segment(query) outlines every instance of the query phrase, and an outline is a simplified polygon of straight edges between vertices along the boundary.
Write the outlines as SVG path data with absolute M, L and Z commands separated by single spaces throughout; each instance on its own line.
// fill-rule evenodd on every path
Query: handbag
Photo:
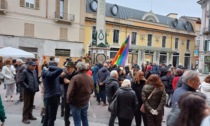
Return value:
M 145 113 L 145 107 L 144 103 L 143 103 L 140 109 L 141 112 L 144 113 Z M 156 89 L 156 87 L 155 87 L 147 99 L 148 101 L 152 96 L 153 94 Z
M 118 95 L 116 93 L 116 96 L 113 101 L 109 104 L 108 109 L 108 111 L 112 113 L 117 114 L 117 101 L 118 97 L 117 99 Z

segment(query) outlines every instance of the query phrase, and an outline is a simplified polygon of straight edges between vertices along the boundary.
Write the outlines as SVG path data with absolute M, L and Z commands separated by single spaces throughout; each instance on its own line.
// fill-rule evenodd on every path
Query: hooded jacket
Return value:
M 207 100 L 210 106 L 210 83 L 202 82 L 201 87 L 200 91 L 201 89 L 201 93 L 205 94 L 207 98 Z
M 62 72 L 63 70 L 60 68 L 54 66 L 50 66 L 49 69 L 50 70 L 44 70 L 42 71 L 42 75 L 43 83 L 45 88 L 45 92 L 44 97 L 47 98 L 53 97 L 55 96 L 59 96 L 61 95 L 60 86 L 59 80 L 59 76 Z
M 105 83 L 107 98 L 109 103 L 113 102 L 112 101 L 112 98 L 116 92 L 118 90 L 119 86 L 118 80 L 110 76 L 111 77 L 108 77 Z

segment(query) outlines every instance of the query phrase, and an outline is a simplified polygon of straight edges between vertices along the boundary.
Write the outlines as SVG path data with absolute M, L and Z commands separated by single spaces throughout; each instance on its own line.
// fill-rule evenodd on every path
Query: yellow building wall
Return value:
M 122 26 L 110 24 L 106 24 L 107 38 L 109 45 L 117 47 L 120 47 L 121 45 L 129 34 L 132 40 L 132 32 L 136 32 L 137 34 L 136 41 L 136 45 L 145 46 L 147 46 L 148 36 L 148 34 L 152 34 L 152 44 L 151 48 L 154 47 L 162 48 L 162 37 L 165 36 L 166 36 L 166 47 L 164 48 L 168 48 L 174 51 L 175 49 L 175 38 L 179 38 L 179 43 L 177 52 L 179 52 L 179 64 L 180 62 L 183 66 L 184 64 L 185 52 L 187 51 L 186 48 L 187 39 L 190 39 L 190 43 L 191 63 L 194 64 L 195 64 L 195 59 L 193 55 L 194 50 L 195 46 L 195 42 L 194 37 L 190 36 L 190 37 L 186 34 L 187 35 L 183 35 L 179 34 L 179 31 L 177 31 L 177 35 L 174 35 L 176 34 L 165 31 L 166 30 L 170 29 L 163 26 L 155 26 L 152 24 L 147 24 L 136 22 L 134 22 L 135 25 L 138 26 L 144 25 L 144 27 L 159 29 L 159 32 L 158 30 L 154 31 L 148 29 L 134 28 L 127 27 L 126 25 L 122 25 Z M 85 26 L 85 37 L 84 48 L 86 52 L 85 53 L 89 52 L 88 51 L 89 46 L 92 41 L 92 26 L 96 26 L 95 22 L 86 21 Z M 114 43 L 113 45 L 113 37 L 114 29 L 116 29 L 120 31 L 119 36 L 119 42 L 118 44 Z

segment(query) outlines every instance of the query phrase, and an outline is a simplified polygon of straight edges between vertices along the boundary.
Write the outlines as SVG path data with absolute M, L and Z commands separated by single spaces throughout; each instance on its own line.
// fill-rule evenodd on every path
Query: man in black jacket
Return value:
M 27 69 L 24 70 L 20 78 L 17 82 L 17 83 L 22 85 L 24 88 L 24 98 L 23 115 L 22 122 L 26 124 L 30 124 L 30 121 L 28 120 L 36 120 L 36 119 L 32 114 L 34 100 L 35 92 L 39 91 L 39 87 L 37 79 L 37 74 L 35 70 L 36 66 L 36 63 L 32 61 L 31 60 L 28 64 L 28 65 Z
M 70 105 L 66 103 L 67 95 L 66 97 L 67 93 L 68 87 L 72 77 L 74 77 L 77 73 L 75 69 L 75 63 L 73 61 L 69 61 L 68 63 L 67 61 L 65 65 L 63 65 L 67 68 L 66 69 L 62 74 L 60 78 L 61 78 L 64 84 L 64 101 L 65 111 L 64 116 L 65 126 L 70 126 L 70 120 L 69 122 L 70 112 Z
M 111 70 L 110 77 L 108 77 L 105 83 L 107 98 L 109 104 L 111 103 L 113 99 L 112 99 L 115 93 L 118 89 L 119 87 L 118 76 L 118 72 L 115 70 L 113 70 L 112 72 Z M 109 122 L 109 126 L 114 126 L 114 122 L 116 117 L 116 114 L 112 113 L 111 112 L 111 116 Z
M 43 126 L 54 126 L 54 122 L 56 119 L 56 118 L 58 107 L 60 103 L 60 97 L 61 93 L 60 88 L 59 77 L 63 70 L 62 69 L 57 67 L 57 63 L 56 62 L 53 62 L 49 63 L 49 69 L 47 70 L 43 70 L 42 73 L 42 77 L 45 90 L 44 95 L 44 97 L 46 101 L 46 111 Z

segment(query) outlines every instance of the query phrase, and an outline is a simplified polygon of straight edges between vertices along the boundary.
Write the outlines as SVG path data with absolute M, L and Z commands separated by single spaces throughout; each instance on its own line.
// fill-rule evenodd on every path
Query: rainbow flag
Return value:
M 114 59 L 113 59 L 111 64 L 114 65 L 115 64 L 120 66 L 124 66 L 125 64 L 125 62 L 128 56 L 130 43 L 130 34 L 125 41 L 126 42 L 122 43 L 121 47 L 115 56 Z

